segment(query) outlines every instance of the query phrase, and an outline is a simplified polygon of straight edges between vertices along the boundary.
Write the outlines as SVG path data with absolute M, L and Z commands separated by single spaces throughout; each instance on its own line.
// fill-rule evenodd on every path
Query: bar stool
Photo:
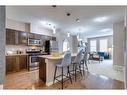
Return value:
M 82 56 L 83 50 L 84 49 L 80 50 L 75 58 L 74 62 L 72 63 L 73 65 L 73 73 L 74 71 L 75 80 L 76 82 L 76 77 L 77 77 L 76 73 L 79 72 L 80 72 L 80 73 L 82 77 L 81 67 L 81 63 L 80 65 Z M 78 68 L 77 69 L 77 67 L 78 67 Z
M 56 63 L 55 70 L 54 74 L 53 85 L 56 79 L 59 83 L 60 81 L 62 85 L 62 90 L 63 88 L 63 82 L 65 82 L 63 79 L 64 76 L 69 79 L 70 79 L 71 84 L 72 82 L 72 81 L 70 73 L 69 67 L 71 64 L 71 53 L 70 52 L 66 52 L 63 59 L 61 63 L 57 64 Z M 57 68 L 60 68 L 61 70 L 61 75 L 56 76 Z M 66 68 L 67 68 L 67 76 L 63 74 L 63 69 Z M 60 80 L 58 80 L 59 77 L 63 78 Z M 69 78 L 68 76 L 69 74 Z
M 86 70 L 89 71 L 88 69 L 87 62 L 87 53 L 88 52 L 84 51 L 83 56 L 82 56 L 80 64 L 81 64 L 82 68 L 83 74 L 85 74 L 85 69 L 86 66 Z M 85 66 L 84 68 L 84 64 Z

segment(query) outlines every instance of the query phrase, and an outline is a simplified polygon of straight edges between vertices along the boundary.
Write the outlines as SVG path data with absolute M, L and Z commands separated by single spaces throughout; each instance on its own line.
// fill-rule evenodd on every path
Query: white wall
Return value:
M 6 18 L 6 28 L 15 29 L 15 30 L 19 30 L 27 32 L 30 32 L 30 24 L 28 23 L 17 21 L 10 19 Z
M 113 26 L 113 65 L 120 66 L 124 66 L 124 45 L 125 37 L 124 26 L 124 22 L 118 22 L 120 23 L 115 23 Z
M 4 81 L 5 77 L 5 7 L 1 6 L 0 7 L 0 88 L 1 90 L 3 86 L 2 85 Z
M 53 35 L 52 30 L 43 28 L 43 27 L 36 23 L 31 23 L 30 30 L 31 33 L 41 34 L 51 36 Z

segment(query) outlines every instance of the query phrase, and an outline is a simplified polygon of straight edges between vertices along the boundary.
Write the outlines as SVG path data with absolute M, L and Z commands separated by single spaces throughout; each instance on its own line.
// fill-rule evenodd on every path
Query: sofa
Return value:
M 111 59 L 109 57 L 109 53 L 107 52 L 97 52 L 97 54 L 105 59 Z

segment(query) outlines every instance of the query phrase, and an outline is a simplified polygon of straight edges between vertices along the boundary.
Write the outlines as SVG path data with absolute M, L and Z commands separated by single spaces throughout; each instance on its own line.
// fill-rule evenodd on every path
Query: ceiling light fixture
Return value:
M 53 28 L 53 34 L 57 33 L 56 32 L 55 25 Z
M 68 32 L 67 35 L 67 37 L 70 37 L 70 32 Z
M 66 11 L 66 15 L 69 16 L 72 14 L 68 12 L 67 13 Z
M 77 34 L 77 39 L 79 39 L 79 34 Z
M 94 22 L 103 22 L 107 20 L 109 18 L 107 17 L 103 16 L 105 17 L 99 17 L 94 19 Z

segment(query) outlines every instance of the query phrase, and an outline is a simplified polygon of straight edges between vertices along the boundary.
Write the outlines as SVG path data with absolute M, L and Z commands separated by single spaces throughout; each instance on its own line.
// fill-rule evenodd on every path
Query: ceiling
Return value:
M 7 18 L 9 18 L 15 20 L 31 23 L 36 23 L 40 26 L 44 27 L 49 28 L 49 27 L 44 26 L 43 23 L 46 22 L 50 23 L 55 26 L 56 29 L 63 32 L 71 32 L 69 33 L 74 34 L 81 33 L 87 35 L 95 34 L 99 33 L 100 35 L 101 33 L 103 34 L 104 32 L 100 32 L 100 30 L 104 29 L 112 29 L 112 24 L 121 21 L 125 20 L 124 19 L 124 7 L 122 6 L 58 6 L 54 8 L 55 7 L 49 6 L 7 6 L 6 9 L 6 14 Z M 94 19 L 99 17 L 107 17 L 107 20 L 100 22 L 95 22 Z M 112 33 L 112 31 L 111 30 L 109 31 L 105 31 L 105 33 Z M 69 16 L 65 15 L 67 14 L 68 11 L 71 15 Z M 81 22 L 76 22 L 77 17 L 80 21 Z

